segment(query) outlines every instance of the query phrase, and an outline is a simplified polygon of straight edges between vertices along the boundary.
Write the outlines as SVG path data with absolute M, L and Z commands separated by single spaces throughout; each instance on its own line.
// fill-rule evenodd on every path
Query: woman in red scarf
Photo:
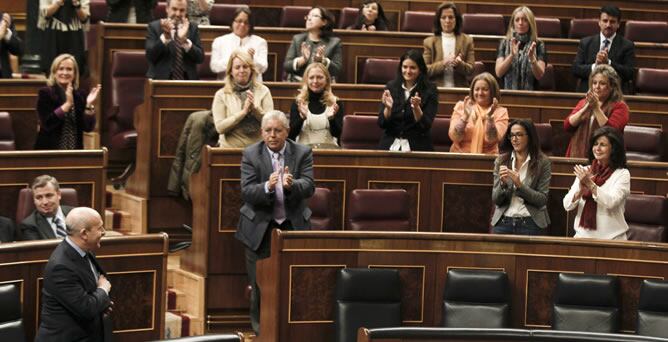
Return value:
M 624 101 L 621 86 L 621 80 L 613 68 L 605 63 L 595 67 L 589 78 L 589 91 L 584 98 L 580 100 L 564 122 L 565 131 L 572 134 L 565 156 L 570 157 L 585 158 L 591 146 L 588 142 L 592 133 L 599 127 L 610 126 L 622 132 L 629 120 L 629 109 Z
M 595 131 L 589 143 L 592 147 L 587 153 L 591 166 L 575 165 L 574 170 L 576 178 L 568 193 L 563 200 L 564 208 L 568 211 L 578 208 L 574 224 L 576 237 L 621 240 L 627 240 L 628 226 L 624 219 L 625 201 L 630 192 L 630 174 L 626 167 L 626 158 L 623 138 L 619 131 L 607 125 Z

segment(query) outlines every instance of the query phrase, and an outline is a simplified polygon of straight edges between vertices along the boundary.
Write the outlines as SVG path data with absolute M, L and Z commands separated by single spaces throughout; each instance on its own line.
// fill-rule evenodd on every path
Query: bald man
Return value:
M 92 252 L 100 248 L 100 242 L 105 233 L 102 219 L 95 210 L 85 207 L 79 207 L 71 210 L 66 219 L 67 236 L 56 248 L 51 255 L 44 271 L 44 285 L 42 291 L 43 298 L 40 327 L 35 341 L 109 341 L 111 337 L 111 322 L 106 320 L 113 304 L 109 295 L 111 285 Z

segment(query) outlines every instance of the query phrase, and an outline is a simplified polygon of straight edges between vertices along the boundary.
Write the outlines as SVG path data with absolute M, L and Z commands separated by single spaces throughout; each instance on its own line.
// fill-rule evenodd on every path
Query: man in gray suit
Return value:
M 240 210 L 241 214 L 238 228 L 235 237 L 246 246 L 246 264 L 249 280 L 252 287 L 250 309 L 251 323 L 254 331 L 259 335 L 259 318 L 260 290 L 256 282 L 256 261 L 270 256 L 271 234 L 273 229 L 292 230 L 306 230 L 310 228 L 311 211 L 308 207 L 307 200 L 313 195 L 315 188 L 313 178 L 313 161 L 311 149 L 287 139 L 289 131 L 289 122 L 285 114 L 279 111 L 270 111 L 263 116 L 261 130 L 263 140 L 244 149 L 241 165 L 241 190 L 244 203 Z
M 22 236 L 22 240 L 34 240 L 62 238 L 66 237 L 65 219 L 73 207 L 60 205 L 61 195 L 58 181 L 53 176 L 46 175 L 36 177 L 31 186 L 33 193 L 33 200 L 36 209 L 20 223 L 20 229 Z

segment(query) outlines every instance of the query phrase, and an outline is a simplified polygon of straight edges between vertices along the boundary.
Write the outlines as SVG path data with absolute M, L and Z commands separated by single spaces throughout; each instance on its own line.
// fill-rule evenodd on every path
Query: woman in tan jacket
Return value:
M 424 47 L 423 56 L 428 68 L 428 74 L 430 78 L 437 86 L 450 87 L 467 87 L 469 83 L 467 78 L 472 75 L 475 61 L 473 39 L 466 34 L 461 33 L 462 17 L 454 3 L 442 3 L 437 9 L 434 21 L 434 35 L 426 38 L 423 43 Z
M 264 85 L 256 80 L 257 71 L 254 66 L 253 59 L 249 53 L 244 50 L 237 50 L 232 53 L 228 62 L 224 87 L 216 92 L 212 106 L 213 119 L 216 129 L 220 135 L 219 142 L 219 147 L 238 148 L 243 148 L 262 139 L 260 129 L 262 117 L 266 112 L 273 110 L 273 100 L 269 89 Z

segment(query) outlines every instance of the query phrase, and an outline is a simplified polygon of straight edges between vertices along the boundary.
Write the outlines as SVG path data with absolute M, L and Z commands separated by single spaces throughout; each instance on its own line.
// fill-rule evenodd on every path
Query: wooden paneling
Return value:
M 420 312 L 423 320 L 411 322 L 403 321 L 404 326 L 440 326 L 442 319 L 442 302 L 447 270 L 451 268 L 484 269 L 504 270 L 508 275 L 512 297 L 511 311 L 513 328 L 550 328 L 552 300 L 557 272 L 600 274 L 620 277 L 622 331 L 633 333 L 636 327 L 635 316 L 638 300 L 640 281 L 650 278 L 665 279 L 668 275 L 668 245 L 564 238 L 456 234 L 327 232 L 284 232 L 274 231 L 271 257 L 258 262 L 258 283 L 263 292 L 261 307 L 261 334 L 256 341 L 292 341 L 321 340 L 321 336 L 332 336 L 334 330 L 333 315 L 335 283 L 331 274 L 342 266 L 370 268 L 380 266 L 400 269 L 402 283 L 401 290 L 403 316 Z M 293 294 L 300 289 L 318 289 L 319 296 L 308 301 Z M 296 311 L 300 314 L 298 323 L 293 321 Z M 420 290 L 424 297 L 419 299 Z M 420 276 L 420 271 L 428 277 Z
M 39 121 L 36 109 L 38 93 L 39 88 L 46 86 L 45 80 L 26 80 L 0 79 L 0 111 L 4 111 L 9 112 L 12 119 L 12 126 L 15 136 L 16 150 L 33 150 L 38 130 Z
M 215 93 L 224 84 L 220 82 L 170 81 L 147 81 L 145 89 L 145 103 L 136 110 L 135 124 L 138 131 L 137 152 L 137 168 L 127 187 L 128 193 L 149 199 L 149 228 L 155 230 L 191 222 L 189 204 L 169 196 L 166 189 L 167 180 L 175 152 L 175 142 L 190 112 L 209 108 Z M 535 122 L 553 123 L 554 128 L 553 147 L 556 154 L 565 152 L 568 137 L 563 130 L 563 120 L 582 95 L 574 93 L 509 91 L 503 90 L 500 103 L 507 107 L 512 118 L 531 118 Z M 383 86 L 377 85 L 334 84 L 333 91 L 345 104 L 347 115 L 376 115 Z M 630 124 L 660 127 L 668 131 L 668 98 L 627 96 L 626 100 L 632 112 Z M 294 83 L 266 82 L 271 91 L 276 108 L 288 113 L 299 85 Z M 439 117 L 449 116 L 456 102 L 464 98 L 468 90 L 460 88 L 449 89 L 439 88 Z M 387 181 L 399 180 L 393 175 L 380 173 L 372 177 L 367 173 L 370 184 L 364 184 L 362 188 L 388 186 Z M 221 188 L 229 201 L 235 200 L 233 185 L 238 179 L 238 172 Z M 347 184 L 332 184 L 324 175 L 318 184 L 334 189 L 336 198 L 341 198 L 337 189 Z M 412 192 L 418 192 L 411 183 L 424 176 L 416 174 L 414 179 L 402 179 L 410 183 L 392 185 L 406 188 Z M 224 230 L 237 222 L 224 211 L 222 216 L 225 223 L 217 226 Z M 420 187 L 421 197 L 413 205 L 431 203 L 425 195 L 427 189 Z M 412 208 L 412 222 L 417 222 L 418 210 L 421 220 L 424 216 L 419 208 Z M 447 190 L 458 187 L 454 184 L 440 184 L 434 185 Z M 491 208 L 490 198 L 486 198 L 480 207 Z M 166 210 L 173 212 L 175 216 L 167 218 L 160 214 Z M 457 178 L 442 181 L 446 183 L 455 183 L 463 181 Z M 487 174 L 485 183 L 491 184 L 491 174 Z M 573 170 L 565 170 L 569 175 Z M 437 226 L 440 222 L 431 221 Z M 568 182 L 563 188 L 570 187 Z M 359 170 L 356 172 L 373 172 Z
M 17 202 L 19 189 L 29 187 L 35 177 L 44 174 L 52 175 L 57 179 L 62 187 L 72 187 L 77 189 L 79 205 L 92 207 L 100 213 L 104 213 L 105 203 L 106 172 L 107 162 L 107 150 L 57 151 L 30 151 L 0 152 L 0 215 L 15 218 Z
M 419 203 L 419 232 L 486 232 L 493 207 L 491 199 L 493 156 L 446 153 L 404 153 L 381 151 L 338 150 L 314 150 L 314 176 L 316 184 L 335 187 L 337 191 L 330 206 L 341 209 L 336 212 L 335 222 L 344 222 L 347 199 L 353 189 L 369 187 L 377 182 L 420 189 L 420 191 L 409 191 L 410 203 Z M 193 204 L 193 244 L 183 255 L 181 264 L 184 269 L 224 283 L 234 281 L 245 274 L 243 246 L 234 237 L 235 226 L 230 226 L 238 221 L 241 198 L 224 189 L 239 183 L 241 150 L 209 148 L 202 154 L 202 168 L 190 179 Z M 568 237 L 571 219 L 563 209 L 561 201 L 566 190 L 573 182 L 573 165 L 584 161 L 553 157 L 549 214 L 553 220 L 547 234 Z M 666 195 L 668 191 L 668 163 L 629 162 L 632 192 Z M 429 322 L 433 319 L 420 313 L 434 309 L 419 302 L 433 303 L 427 292 L 421 294 L 412 282 L 411 294 L 405 302 L 408 308 L 403 318 L 405 322 Z M 291 311 L 290 321 L 322 321 L 330 312 L 314 308 L 313 298 L 294 295 L 300 306 Z M 309 269 L 293 269 L 287 273 L 299 278 L 330 278 L 331 266 L 324 268 L 317 265 L 331 265 L 327 255 L 318 254 L 309 256 L 307 265 L 311 265 L 315 273 L 305 274 Z M 215 311 L 240 310 L 237 298 L 243 294 L 243 286 L 237 286 L 235 292 L 221 293 L 214 303 L 207 300 L 206 314 L 210 316 Z M 497 267 L 504 257 L 500 256 L 494 260 L 478 259 L 474 255 L 464 256 L 454 253 L 451 258 L 465 260 L 473 267 Z M 392 254 L 379 253 L 384 257 L 364 254 L 365 262 L 380 267 L 384 265 L 407 265 L 396 261 Z M 429 278 L 434 271 L 431 267 L 423 272 L 414 268 L 404 270 L 403 279 Z M 415 256 L 413 266 L 437 262 L 425 260 L 420 256 Z M 547 286 L 541 274 L 531 282 L 537 287 Z M 330 289 L 319 286 L 308 287 L 319 293 L 329 293 Z M 338 259 L 336 264 L 350 267 L 354 260 Z M 443 256 L 444 260 L 439 262 L 450 266 L 450 256 Z M 439 275 L 446 273 L 446 267 L 437 269 Z M 319 247 L 317 243 L 301 247 Z M 547 270 L 558 268 L 558 262 Z M 530 297 L 538 302 L 545 299 Z M 227 222 L 223 227 L 219 226 L 219 222 Z M 515 260 L 506 260 L 509 266 Z
M 165 297 L 166 285 L 168 238 L 166 234 L 125 237 L 107 237 L 102 240 L 102 247 L 97 253 L 98 261 L 108 274 L 108 278 L 112 285 L 111 297 L 114 302 L 112 317 L 114 324 L 114 333 L 116 340 L 129 341 L 143 341 L 160 339 L 164 334 Z M 44 268 L 52 251 L 60 241 L 56 240 L 45 240 L 37 242 L 23 242 L 0 244 L 0 283 L 17 282 L 22 287 L 21 296 L 24 327 L 28 340 L 33 340 L 38 327 L 40 308 L 40 292 Z

